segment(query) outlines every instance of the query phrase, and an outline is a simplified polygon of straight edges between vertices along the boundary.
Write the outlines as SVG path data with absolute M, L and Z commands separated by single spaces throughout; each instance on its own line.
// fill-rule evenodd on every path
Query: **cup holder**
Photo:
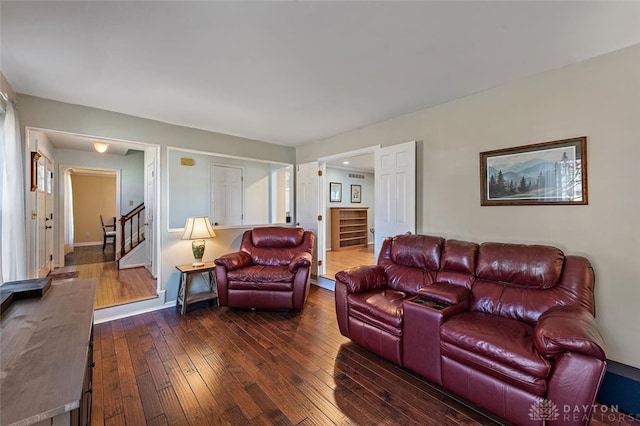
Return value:
M 421 305 L 427 306 L 429 307 L 437 310 L 441 310 L 445 308 L 450 305 L 444 303 L 427 298 L 423 296 L 418 296 L 418 297 L 412 300 L 412 302 Z

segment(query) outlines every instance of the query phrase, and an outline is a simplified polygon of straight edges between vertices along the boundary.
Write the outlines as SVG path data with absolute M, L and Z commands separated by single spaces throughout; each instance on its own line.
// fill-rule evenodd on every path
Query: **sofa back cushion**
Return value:
M 422 287 L 433 284 L 436 280 L 437 272 L 440 268 L 442 250 L 444 245 L 444 239 L 440 237 L 421 235 L 399 235 L 392 238 L 386 238 L 382 245 L 377 264 L 384 268 L 387 276 L 389 288 L 414 294 Z
M 264 227 L 246 231 L 243 235 L 240 250 L 246 252 L 251 256 L 253 264 L 269 266 L 284 266 L 289 265 L 294 256 L 302 252 L 306 252 L 313 254 L 314 237 L 311 231 L 305 231 L 301 228 L 273 227 Z
M 399 265 L 416 268 L 432 270 L 438 270 L 440 266 L 440 262 L 444 239 L 440 237 L 421 235 L 400 235 L 393 238 L 393 242 L 391 246 L 391 260 L 395 263 Z
M 476 259 L 479 246 L 476 243 L 456 240 L 445 240 L 441 261 L 441 268 L 437 274 L 437 281 L 443 283 L 451 284 L 461 286 L 470 289 L 475 279 Z
M 559 281 L 564 261 L 564 254 L 560 249 L 548 246 L 500 243 L 484 243 L 479 247 L 476 274 L 479 279 L 494 281 L 526 287 L 545 289 L 553 287 Z
M 256 228 L 251 231 L 251 241 L 255 247 L 264 247 L 287 248 L 297 246 L 301 244 L 304 232 L 303 228 L 275 227 L 265 227 L 261 228 Z
M 479 249 L 476 270 L 477 279 L 472 288 L 471 310 L 493 314 L 534 324 L 542 313 L 555 304 L 568 303 L 563 294 L 555 290 L 561 278 L 565 257 L 562 251 L 554 247 L 535 245 L 495 243 L 483 243 Z

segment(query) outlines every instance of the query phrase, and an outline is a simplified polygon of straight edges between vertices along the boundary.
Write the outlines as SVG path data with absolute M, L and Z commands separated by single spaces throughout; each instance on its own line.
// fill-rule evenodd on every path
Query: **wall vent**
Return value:
M 351 179 L 360 180 L 365 180 L 366 178 L 364 174 L 358 173 L 350 173 L 352 172 L 348 173 L 348 177 Z

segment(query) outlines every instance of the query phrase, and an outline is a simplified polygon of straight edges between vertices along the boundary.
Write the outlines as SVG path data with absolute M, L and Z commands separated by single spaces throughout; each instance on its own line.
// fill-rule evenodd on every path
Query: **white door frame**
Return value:
M 331 161 L 338 160 L 348 157 L 352 157 L 367 154 L 374 153 L 382 146 L 376 145 L 355 150 L 344 152 L 337 154 L 322 157 L 318 158 L 319 169 L 323 171 L 320 180 L 319 205 L 319 209 L 322 213 L 324 221 L 318 224 L 318 236 L 317 240 L 318 252 L 318 261 L 322 260 L 322 264 L 319 268 L 319 274 L 324 275 L 326 271 L 325 252 L 326 254 L 326 227 L 327 219 L 326 215 L 327 205 L 327 200 L 329 192 L 329 184 L 324 178 L 326 175 L 326 164 Z

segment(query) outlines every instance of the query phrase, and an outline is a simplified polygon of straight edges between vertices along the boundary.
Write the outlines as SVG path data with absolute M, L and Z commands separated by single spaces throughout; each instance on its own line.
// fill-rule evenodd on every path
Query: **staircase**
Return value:
M 142 260 L 134 261 L 135 266 L 142 266 L 144 263 L 144 248 L 146 225 L 144 218 L 144 212 L 145 208 L 144 203 L 142 203 L 120 218 L 120 251 L 116 253 L 118 258 L 118 269 L 131 262 L 132 258 L 140 259 L 140 255 L 142 255 Z

